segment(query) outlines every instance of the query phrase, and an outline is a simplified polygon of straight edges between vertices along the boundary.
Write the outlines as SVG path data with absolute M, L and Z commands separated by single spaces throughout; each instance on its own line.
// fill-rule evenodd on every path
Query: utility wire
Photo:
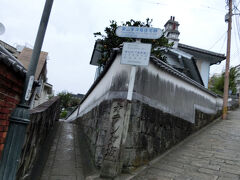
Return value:
M 223 43 L 219 52 L 221 52 L 225 44 L 227 37 L 227 32 L 224 37 L 224 39 Z
M 239 44 L 238 43 L 240 39 L 239 29 L 240 29 L 239 25 L 237 25 L 237 19 L 235 16 L 234 21 L 235 19 L 234 23 L 235 29 L 234 27 L 235 31 L 234 29 L 235 35 L 236 37 L 235 38 L 236 48 L 239 49 Z
M 231 54 L 231 59 L 234 59 L 238 54 L 239 56 L 239 51 L 237 49 L 233 52 L 235 53 L 231 53 L 232 55 Z
M 169 6 L 169 4 L 159 2 L 153 1 L 148 1 L 144 0 L 146 1 L 140 1 L 142 2 L 150 4 L 154 4 L 159 5 Z M 223 10 L 213 7 L 206 5 L 201 4 L 200 6 L 206 10 L 206 9 L 210 9 L 215 10 L 222 13 L 223 11 Z M 196 9 L 200 7 L 198 6 L 199 7 L 194 6 L 190 7 L 192 8 L 196 8 Z M 174 6 L 176 5 L 172 5 L 170 6 Z M 184 8 L 186 8 L 185 6 Z
M 150 4 L 162 5 L 167 6 L 168 4 L 158 2 L 150 1 L 145 1 L 147 0 L 143 1 L 142 2 Z
M 240 28 L 238 21 L 236 20 L 239 19 L 235 16 L 234 20 L 236 21 L 233 21 L 233 25 L 236 27 L 234 28 L 235 38 L 234 39 L 236 44 L 236 48 L 235 52 L 232 56 L 232 58 L 235 58 L 238 54 L 239 56 L 239 43 L 238 45 L 240 38 L 239 30 Z
M 238 8 L 240 1 L 240 0 L 237 2 L 239 3 L 234 2 L 233 5 L 233 10 L 235 14 L 240 12 L 240 10 Z M 239 12 L 236 12 L 237 11 Z
M 202 6 L 204 8 L 206 8 L 218 11 L 223 12 L 222 10 L 216 8 L 206 5 L 199 5 Z
M 224 36 L 225 34 L 226 36 L 227 31 L 225 31 L 221 36 L 209 49 L 210 51 L 214 46 L 215 48 L 215 46 Z
M 237 36 L 240 41 L 240 24 L 239 24 L 239 18 L 238 19 L 239 15 L 236 16 L 235 17 L 234 19 L 236 20 L 234 22 L 235 22 L 236 30 L 238 36 Z M 237 17 L 238 16 L 238 17 Z
M 237 8 L 239 6 L 240 2 L 240 0 L 239 0 L 236 6 Z

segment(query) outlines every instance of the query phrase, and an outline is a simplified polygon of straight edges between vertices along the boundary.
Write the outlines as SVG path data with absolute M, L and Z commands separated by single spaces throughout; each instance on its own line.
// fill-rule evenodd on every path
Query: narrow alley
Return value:
M 41 175 L 41 180 L 82 180 L 84 179 L 80 156 L 79 145 L 76 129 L 76 125 L 75 125 L 71 123 L 60 122 L 59 126 L 49 153 L 48 159 L 45 165 L 42 176 Z

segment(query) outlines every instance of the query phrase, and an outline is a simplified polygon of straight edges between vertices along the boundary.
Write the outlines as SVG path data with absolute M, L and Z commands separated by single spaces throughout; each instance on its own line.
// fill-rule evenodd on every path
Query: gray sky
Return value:
M 180 43 L 194 46 L 221 53 L 226 53 L 226 47 L 227 25 L 224 21 L 224 17 L 227 11 L 225 0 L 128 0 L 55 0 L 53 6 L 43 46 L 43 51 L 49 52 L 48 69 L 48 82 L 53 84 L 55 92 L 66 90 L 75 93 L 86 93 L 93 82 L 95 73 L 95 67 L 89 64 L 95 40 L 93 33 L 99 31 L 103 32 L 104 28 L 109 25 L 109 20 L 115 20 L 119 23 L 131 19 L 144 21 L 148 17 L 153 19 L 153 27 L 163 28 L 165 23 L 171 16 L 175 16 L 176 20 L 180 23 L 179 29 L 180 33 Z M 0 13 L 0 22 L 5 25 L 6 31 L 0 38 L 2 40 L 13 46 L 26 44 L 30 47 L 33 47 L 45 1 L 46 0 L 1 0 Z M 233 29 L 231 66 L 239 65 L 239 53 L 236 47 L 240 47 L 239 40 L 236 33 L 235 18 Z M 211 68 L 211 74 L 222 71 L 225 65 L 225 61 L 218 65 Z M 240 0 L 234 0 L 237 5 Z M 238 15 L 234 17 L 240 19 Z

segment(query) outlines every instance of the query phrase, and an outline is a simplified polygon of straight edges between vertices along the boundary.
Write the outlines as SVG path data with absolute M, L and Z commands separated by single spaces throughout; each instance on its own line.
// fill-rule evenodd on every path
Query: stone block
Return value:
M 104 146 L 106 135 L 98 135 L 97 137 L 96 146 Z
M 124 144 L 125 148 L 135 148 L 140 147 L 142 146 L 140 142 L 141 140 L 139 139 L 139 135 L 141 134 L 133 132 L 128 132 L 128 133 L 125 145 Z
M 140 101 L 133 101 L 132 106 L 131 116 L 133 116 L 137 117 L 141 116 L 142 110 L 142 105 Z
M 145 123 L 146 125 L 145 118 L 141 117 L 140 122 L 140 132 L 145 133 L 146 132 L 146 128 Z
M 101 169 L 100 176 L 103 178 L 113 178 L 117 176 L 121 171 L 122 167 L 122 162 L 117 162 L 106 160 L 105 159 L 103 165 Z
M 101 167 L 103 160 L 104 151 L 104 147 L 102 146 L 98 146 L 96 147 L 95 156 L 95 164 L 97 167 Z
M 124 151 L 123 156 L 124 154 L 123 159 L 123 166 L 126 167 L 133 166 L 133 163 L 136 157 L 136 149 L 126 149 L 125 147 Z

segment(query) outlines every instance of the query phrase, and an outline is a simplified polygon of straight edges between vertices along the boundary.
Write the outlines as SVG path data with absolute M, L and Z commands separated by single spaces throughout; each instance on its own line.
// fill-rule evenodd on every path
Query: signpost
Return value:
M 132 43 L 126 43 L 128 42 L 123 43 L 123 48 L 122 53 L 121 64 L 133 65 L 132 66 L 129 81 L 127 98 L 130 102 L 132 99 L 133 91 L 135 79 L 136 71 L 136 66 L 148 66 L 151 52 L 151 44 L 141 43 L 141 38 L 146 39 L 157 39 L 161 37 L 163 33 L 161 29 L 157 28 L 149 27 L 139 27 L 125 26 L 121 26 L 117 28 L 116 32 L 117 36 L 122 37 L 137 38 L 136 42 Z
M 127 102 L 121 102 L 117 101 L 112 103 L 111 108 L 111 126 L 114 128 L 108 132 L 109 137 L 112 136 L 117 137 L 117 139 L 110 143 L 110 149 L 114 149 L 113 153 L 109 152 L 107 148 L 105 153 L 106 155 L 103 160 L 102 165 L 101 171 L 100 175 L 112 178 L 116 177 L 121 171 L 123 166 L 121 159 L 123 154 L 123 150 L 125 147 L 125 142 L 129 126 L 129 122 L 131 119 L 132 99 L 134 84 L 136 73 L 136 66 L 146 66 L 149 64 L 149 60 L 151 51 L 151 44 L 145 44 L 141 43 L 140 38 L 153 39 L 160 38 L 162 33 L 160 33 L 160 29 L 155 28 L 139 27 L 119 27 L 116 31 L 117 36 L 121 37 L 125 37 L 136 38 L 136 42 L 129 43 L 125 42 L 123 46 L 122 53 L 121 64 L 131 65 L 131 71 L 129 79 L 127 99 Z
M 123 47 L 122 54 L 121 64 L 135 65 L 142 66 L 147 66 L 149 62 L 150 55 L 151 49 L 151 44 L 141 43 L 135 42 L 133 43 L 124 43 Z
M 141 39 L 157 39 L 161 37 L 163 33 L 161 29 L 160 28 L 146 27 L 142 27 L 124 26 L 119 26 L 116 31 L 116 35 L 120 37 L 125 37 Z

